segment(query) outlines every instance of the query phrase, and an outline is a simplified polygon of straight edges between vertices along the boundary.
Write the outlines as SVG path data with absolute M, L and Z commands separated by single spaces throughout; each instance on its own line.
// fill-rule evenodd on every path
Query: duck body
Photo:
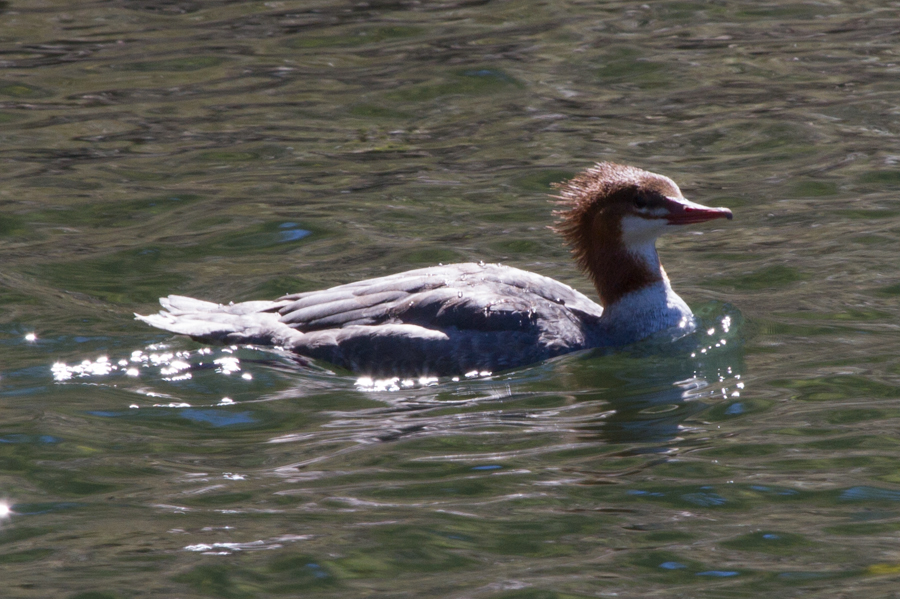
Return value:
M 225 305 L 174 295 L 162 300 L 165 312 L 139 318 L 157 327 L 208 342 L 278 345 L 301 355 L 338 365 L 353 371 L 376 375 L 448 375 L 479 371 L 499 372 L 581 349 L 625 345 L 644 336 L 603 317 L 603 308 L 580 292 L 548 277 L 500 264 L 465 263 L 419 269 L 316 291 L 289 295 L 270 302 L 255 301 Z M 647 322 L 663 316 L 667 322 L 659 328 L 691 327 L 690 310 L 677 300 L 668 314 L 634 314 L 626 321 L 645 329 Z
M 557 229 L 571 242 L 575 256 L 593 279 L 601 305 L 565 284 L 545 276 L 499 264 L 468 263 L 424 268 L 321 290 L 288 295 L 273 301 L 252 301 L 225 305 L 174 295 L 160 300 L 164 310 L 154 315 L 136 317 L 156 327 L 203 341 L 276 345 L 306 357 L 328 362 L 353 371 L 374 376 L 437 376 L 512 369 L 581 349 L 627 345 L 663 330 L 678 328 L 687 334 L 695 324 L 687 304 L 673 291 L 655 250 L 655 238 L 669 226 L 732 216 L 727 209 L 709 208 L 686 201 L 671 180 L 638 169 L 603 163 L 563 186 L 559 199 L 569 207 Z M 623 179 L 626 192 L 613 185 L 621 201 L 604 203 L 611 191 L 601 187 L 594 196 L 584 191 L 600 176 Z M 664 193 L 631 198 L 661 180 Z

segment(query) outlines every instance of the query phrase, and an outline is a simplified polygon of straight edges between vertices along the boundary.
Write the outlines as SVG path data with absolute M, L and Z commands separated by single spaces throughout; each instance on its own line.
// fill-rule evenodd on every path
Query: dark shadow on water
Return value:
M 582 360 L 586 367 L 574 372 L 576 380 L 572 388 L 585 389 L 577 395 L 580 402 L 595 402 L 600 412 L 595 419 L 586 421 L 577 428 L 582 438 L 598 437 L 611 444 L 637 444 L 633 451 L 640 453 L 666 450 L 653 445 L 666 443 L 681 436 L 684 422 L 730 397 L 740 397 L 744 369 L 743 352 L 743 319 L 739 311 L 727 304 L 709 303 L 697 311 L 698 326 L 694 333 L 675 340 L 658 337 L 614 353 L 604 350 L 589 353 Z

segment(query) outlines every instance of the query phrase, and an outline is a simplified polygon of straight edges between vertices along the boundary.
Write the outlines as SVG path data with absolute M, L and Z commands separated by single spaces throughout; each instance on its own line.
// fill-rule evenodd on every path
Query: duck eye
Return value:
M 646 209 L 649 205 L 649 198 L 645 192 L 639 192 L 635 194 L 633 203 L 636 208 L 641 209 Z

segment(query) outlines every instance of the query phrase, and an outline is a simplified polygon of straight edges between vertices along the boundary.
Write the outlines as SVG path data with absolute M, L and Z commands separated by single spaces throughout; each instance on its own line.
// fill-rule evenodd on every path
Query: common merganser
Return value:
M 137 318 L 155 327 L 203 341 L 280 346 L 295 353 L 361 373 L 376 376 L 447 375 L 511 369 L 581 349 L 627 345 L 664 330 L 676 328 L 687 334 L 695 327 L 691 309 L 673 290 L 654 246 L 658 236 L 677 227 L 733 216 L 728 208 L 712 208 L 688 201 L 671 179 L 630 166 L 601 162 L 558 187 L 557 201 L 564 209 L 553 213 L 560 218 L 554 228 L 570 245 L 575 259 L 593 281 L 600 299 L 599 305 L 567 285 L 541 275 L 498 264 L 468 263 L 425 268 L 315 291 L 288 295 L 273 301 L 250 301 L 225 305 L 174 295 L 161 299 L 163 312 Z

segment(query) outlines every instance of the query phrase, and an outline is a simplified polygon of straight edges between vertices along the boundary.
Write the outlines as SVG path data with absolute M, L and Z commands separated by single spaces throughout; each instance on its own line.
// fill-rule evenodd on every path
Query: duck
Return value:
M 509 266 L 479 262 L 433 266 L 336 286 L 328 289 L 286 295 L 274 300 L 257 300 L 223 304 L 176 295 L 159 299 L 162 309 L 158 314 L 134 316 L 153 327 L 208 343 L 275 346 L 302 358 L 323 362 L 366 376 L 446 376 L 513 370 L 578 350 L 627 346 L 664 331 L 683 337 L 697 327 L 691 309 L 673 289 L 657 253 L 656 241 L 662 234 L 716 219 L 732 219 L 732 211 L 724 207 L 709 207 L 687 200 L 671 178 L 627 165 L 601 161 L 563 183 L 556 184 L 557 222 L 550 227 L 568 243 L 574 259 L 594 285 L 599 302 L 550 277 Z

